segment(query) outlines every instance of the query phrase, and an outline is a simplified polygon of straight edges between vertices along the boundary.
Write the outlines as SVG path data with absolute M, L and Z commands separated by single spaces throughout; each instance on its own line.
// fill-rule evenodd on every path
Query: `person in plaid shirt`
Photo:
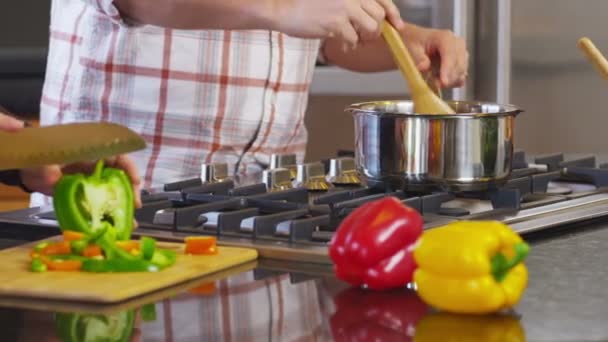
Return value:
M 320 56 L 325 62 L 352 70 L 367 72 L 395 69 L 395 64 L 380 35 L 381 22 L 386 18 L 402 33 L 421 71 L 430 69 L 430 55 L 441 57 L 440 82 L 443 87 L 461 86 L 467 77 L 468 55 L 464 41 L 450 32 L 419 27 L 402 21 L 398 10 L 391 0 L 194 0 L 172 1 L 127 0 L 54 0 L 52 4 L 48 65 L 41 103 L 41 125 L 83 121 L 112 121 L 129 127 L 144 137 L 148 144 L 147 149 L 131 155 L 141 172 L 143 188 L 159 187 L 164 183 L 198 176 L 201 163 L 227 162 L 233 173 L 256 173 L 267 165 L 272 153 L 296 154 L 299 162 L 303 160 L 307 136 L 304 120 L 310 82 L 316 62 Z M 33 205 L 45 204 L 34 196 Z
M 41 102 L 41 125 L 84 121 L 110 121 L 128 126 L 142 136 L 148 143 L 147 149 L 130 155 L 141 172 L 143 188 L 155 188 L 165 183 L 199 176 L 201 163 L 228 163 L 232 173 L 256 173 L 266 166 L 272 153 L 296 154 L 299 162 L 303 160 L 307 136 L 304 120 L 310 83 L 316 61 L 321 57 L 324 62 L 360 72 L 386 71 L 396 67 L 380 35 L 381 22 L 386 18 L 402 33 L 421 71 L 429 70 L 431 57 L 439 57 L 441 64 L 439 81 L 442 87 L 462 86 L 467 76 L 468 54 L 464 41 L 448 31 L 430 29 L 403 22 L 392 0 L 185 0 L 177 1 L 129 0 L 52 0 L 50 43 L 45 82 Z M 259 314 L 261 308 L 296 323 L 289 326 L 278 324 L 271 334 L 281 340 L 318 340 L 313 329 L 323 322 L 321 290 L 309 282 L 291 285 L 285 277 L 271 281 L 256 281 L 250 272 L 220 282 L 218 290 L 221 296 L 205 303 L 206 317 L 191 326 L 199 326 L 211 340 L 255 340 L 248 332 L 267 326 L 267 317 Z M 33 206 L 50 204 L 50 198 L 34 194 L 31 201 Z

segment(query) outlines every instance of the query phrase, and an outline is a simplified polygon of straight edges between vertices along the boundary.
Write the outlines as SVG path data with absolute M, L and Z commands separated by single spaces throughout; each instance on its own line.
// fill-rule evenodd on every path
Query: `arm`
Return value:
M 243 30 L 261 29 L 279 31 L 292 36 L 303 38 L 325 38 L 332 35 L 343 44 L 354 45 L 360 41 L 366 41 L 379 35 L 379 23 L 386 18 L 397 27 L 402 27 L 403 23 L 397 8 L 391 0 L 83 0 L 94 6 L 100 8 L 112 17 L 126 17 L 140 23 L 179 29 L 210 29 Z
M 151 0 L 114 0 L 115 5 L 122 15 L 141 23 L 179 29 L 268 29 L 273 26 L 274 18 L 277 14 L 277 1 L 273 0 Z
M 408 23 L 400 31 L 407 46 L 420 71 L 425 73 L 431 66 L 431 57 L 439 56 L 441 61 L 440 74 L 441 87 L 462 86 L 466 78 L 468 67 L 468 53 L 464 41 L 449 31 L 424 28 Z M 330 63 L 349 70 L 361 72 L 373 72 L 393 70 L 396 66 L 389 50 L 384 40 L 380 37 L 376 40 L 359 46 L 351 51 L 344 51 L 341 42 L 329 38 L 322 49 L 326 59 Z

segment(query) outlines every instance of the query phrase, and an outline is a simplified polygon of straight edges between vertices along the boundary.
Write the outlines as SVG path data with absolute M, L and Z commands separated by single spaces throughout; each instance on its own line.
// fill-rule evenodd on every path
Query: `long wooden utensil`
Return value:
M 608 62 L 601 52 L 597 48 L 591 40 L 586 37 L 582 37 L 578 42 L 578 46 L 588 59 L 596 68 L 605 79 L 608 79 Z
M 452 114 L 456 112 L 448 105 L 433 92 L 423 78 L 416 66 L 400 35 L 396 30 L 389 22 L 385 21 L 383 27 L 382 34 L 389 47 L 398 66 L 410 88 L 414 105 L 414 112 L 421 114 Z

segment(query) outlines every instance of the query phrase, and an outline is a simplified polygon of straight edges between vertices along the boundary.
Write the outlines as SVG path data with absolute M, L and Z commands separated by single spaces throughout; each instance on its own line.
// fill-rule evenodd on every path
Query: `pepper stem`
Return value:
M 511 269 L 523 261 L 527 256 L 529 252 L 529 246 L 525 242 L 521 242 L 514 245 L 515 256 L 509 260 L 505 256 L 503 253 L 499 253 L 493 257 L 491 261 L 492 267 L 492 273 L 495 279 L 499 282 L 503 280 Z
M 102 172 L 103 170 L 104 164 L 103 160 L 99 160 L 96 164 L 95 170 L 92 176 L 96 179 L 99 180 L 101 179 Z

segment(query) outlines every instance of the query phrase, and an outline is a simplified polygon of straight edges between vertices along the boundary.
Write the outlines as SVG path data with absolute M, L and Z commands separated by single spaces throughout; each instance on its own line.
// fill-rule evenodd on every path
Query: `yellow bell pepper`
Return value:
M 428 315 L 418 322 L 415 329 L 414 342 L 457 341 L 504 342 L 502 341 L 517 342 L 522 342 L 526 341 L 525 331 L 517 318 L 510 315 L 484 315 L 476 316 L 447 313 L 442 312 Z
M 418 266 L 414 274 L 414 281 L 419 295 L 427 304 L 447 312 L 480 314 L 493 312 L 512 307 L 519 301 L 527 285 L 528 274 L 525 266 L 522 262 L 528 254 L 529 247 L 521 238 L 505 224 L 495 221 L 460 221 L 424 232 L 414 252 L 414 258 Z

